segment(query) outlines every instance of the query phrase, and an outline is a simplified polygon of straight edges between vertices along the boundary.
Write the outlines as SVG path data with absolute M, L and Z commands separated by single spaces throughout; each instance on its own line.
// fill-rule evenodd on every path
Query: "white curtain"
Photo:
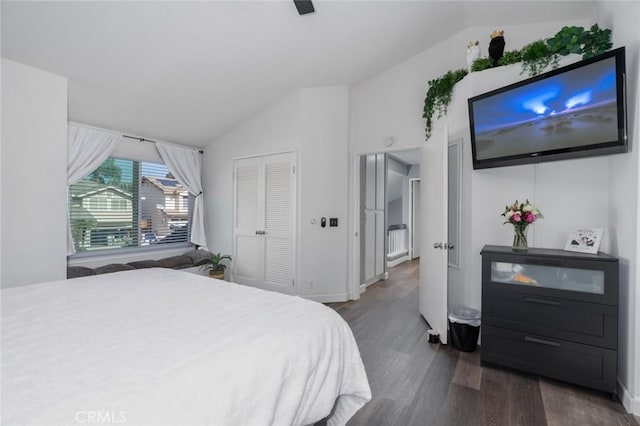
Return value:
M 79 181 L 100 166 L 109 156 L 114 151 L 121 139 L 121 135 L 100 131 L 95 129 L 69 125 L 68 128 L 68 179 L 67 184 L 71 185 Z M 67 254 L 71 255 L 75 253 L 75 249 L 69 220 L 70 216 L 70 211 L 68 207 L 68 245 Z
M 204 206 L 201 179 L 201 155 L 195 149 L 184 148 L 169 144 L 157 142 L 156 147 L 164 163 L 179 182 L 186 187 L 191 194 L 195 195 L 195 199 L 193 208 L 191 230 L 191 242 L 206 249 L 206 238 L 204 226 Z

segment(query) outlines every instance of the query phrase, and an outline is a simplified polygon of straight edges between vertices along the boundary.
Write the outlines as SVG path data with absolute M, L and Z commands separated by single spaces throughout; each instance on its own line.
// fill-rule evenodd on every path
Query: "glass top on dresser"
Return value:
M 491 261 L 491 281 L 516 285 L 520 285 L 540 287 L 597 294 L 604 294 L 604 271 L 600 270 L 579 269 L 544 265 L 534 265 L 523 263 L 512 263 Z

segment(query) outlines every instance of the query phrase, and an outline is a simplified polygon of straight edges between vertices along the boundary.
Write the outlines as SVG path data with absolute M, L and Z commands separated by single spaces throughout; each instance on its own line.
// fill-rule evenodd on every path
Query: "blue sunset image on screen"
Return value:
M 576 147 L 597 143 L 616 141 L 618 136 L 617 122 L 616 77 L 615 58 L 612 57 L 595 63 L 479 100 L 473 103 L 474 126 L 477 158 L 483 159 L 514 155 L 534 153 L 542 151 Z

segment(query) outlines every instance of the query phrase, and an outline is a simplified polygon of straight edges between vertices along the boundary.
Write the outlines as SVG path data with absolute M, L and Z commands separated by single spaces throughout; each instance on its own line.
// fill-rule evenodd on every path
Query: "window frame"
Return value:
M 131 197 L 131 208 L 136 212 L 137 218 L 133 220 L 137 225 L 138 241 L 136 246 L 129 246 L 110 248 L 103 248 L 92 250 L 78 250 L 72 255 L 67 256 L 69 260 L 90 258 L 94 259 L 103 257 L 116 259 L 120 257 L 129 257 L 132 255 L 144 255 L 145 253 L 166 252 L 176 251 L 176 249 L 194 248 L 196 246 L 190 241 L 192 222 L 194 195 L 187 191 L 188 225 L 187 241 L 172 242 L 160 245 L 140 245 L 142 236 L 148 231 L 142 231 L 140 226 L 141 222 L 141 210 L 140 205 L 141 201 L 140 190 L 142 182 L 142 171 L 141 162 L 160 164 L 168 168 L 159 156 L 156 158 L 146 158 L 135 155 L 130 157 L 120 154 L 118 149 L 104 161 L 112 158 L 120 160 L 138 162 L 138 175 L 136 178 L 138 181 L 138 190 L 133 192 L 137 194 L 137 198 Z M 106 205 L 106 209 L 97 209 L 101 211 L 112 211 L 112 200 L 105 197 L 103 201 Z M 71 192 L 69 189 L 69 194 L 67 200 L 67 208 L 70 209 L 72 205 L 71 199 Z M 95 197 L 91 197 L 88 202 L 94 201 Z M 124 210 L 127 210 L 126 203 L 126 199 Z

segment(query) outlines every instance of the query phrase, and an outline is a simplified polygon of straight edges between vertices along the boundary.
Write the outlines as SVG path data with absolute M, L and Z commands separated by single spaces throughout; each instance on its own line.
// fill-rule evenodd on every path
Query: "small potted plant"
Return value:
M 232 261 L 231 256 L 227 255 L 222 255 L 219 253 L 212 255 L 205 264 L 201 265 L 201 270 L 209 270 L 209 277 L 217 279 L 224 280 L 224 273 L 227 266 L 223 261 L 226 260 Z

